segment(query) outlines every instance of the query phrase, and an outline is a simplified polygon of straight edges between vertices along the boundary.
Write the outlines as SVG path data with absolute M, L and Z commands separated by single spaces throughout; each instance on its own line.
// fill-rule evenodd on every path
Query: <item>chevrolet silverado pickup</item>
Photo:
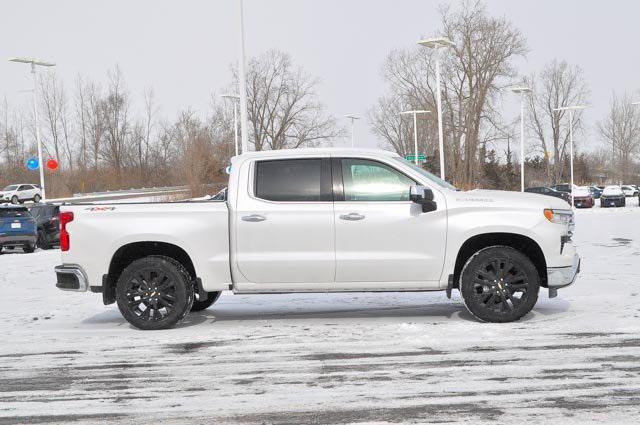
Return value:
M 162 203 L 92 204 L 62 205 L 59 218 L 62 264 L 55 268 L 58 289 L 101 293 L 105 305 L 115 303 L 128 323 L 143 330 L 171 328 L 190 312 L 205 309 L 217 300 L 221 291 L 230 290 L 237 294 L 378 291 L 446 291 L 449 298 L 454 288 L 459 290 L 467 310 L 481 322 L 514 322 L 532 310 L 542 287 L 548 289 L 550 298 L 557 295 L 557 289 L 574 283 L 581 262 L 571 239 L 574 228 L 573 212 L 564 200 L 537 194 L 480 190 L 462 191 L 393 153 L 377 150 L 328 148 L 251 152 L 232 158 L 225 198 Z

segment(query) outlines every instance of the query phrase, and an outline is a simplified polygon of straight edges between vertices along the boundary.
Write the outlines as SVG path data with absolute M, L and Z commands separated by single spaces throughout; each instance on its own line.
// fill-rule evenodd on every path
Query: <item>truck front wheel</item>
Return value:
M 192 306 L 191 311 L 195 312 L 203 310 L 207 308 L 217 301 L 221 294 L 221 290 L 216 292 L 206 292 L 207 298 L 202 300 L 197 292 L 195 294 L 195 298 Z
M 482 321 L 489 322 L 511 322 L 519 319 L 531 311 L 537 300 L 540 284 L 540 279 L 536 267 L 528 257 L 516 249 L 506 246 L 491 246 L 478 251 L 467 261 L 462 270 L 460 280 L 460 290 L 466 307 L 473 316 Z
M 118 307 L 123 316 L 131 325 L 143 330 L 155 330 L 171 328 L 181 321 L 191 309 L 194 299 L 194 291 L 191 277 L 182 264 L 171 258 L 163 256 L 149 256 L 134 261 L 123 270 L 117 282 L 116 293 L 116 299 Z

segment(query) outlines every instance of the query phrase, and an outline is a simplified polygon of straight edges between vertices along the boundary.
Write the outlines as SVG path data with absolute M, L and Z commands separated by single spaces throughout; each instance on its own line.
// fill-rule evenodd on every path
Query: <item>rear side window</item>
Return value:
M 323 159 L 299 159 L 262 161 L 256 162 L 255 183 L 255 196 L 261 199 L 282 202 L 317 202 L 325 200 L 332 195 L 328 193 L 322 182 L 330 182 L 330 176 L 326 172 L 331 170 L 328 162 L 323 167 Z

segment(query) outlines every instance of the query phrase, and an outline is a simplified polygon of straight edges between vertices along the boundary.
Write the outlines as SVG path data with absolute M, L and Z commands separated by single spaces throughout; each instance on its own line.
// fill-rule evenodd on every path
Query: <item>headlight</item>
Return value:
M 546 219 L 552 223 L 565 225 L 567 226 L 570 234 L 572 234 L 574 229 L 574 216 L 573 211 L 564 209 L 544 209 L 543 213 Z

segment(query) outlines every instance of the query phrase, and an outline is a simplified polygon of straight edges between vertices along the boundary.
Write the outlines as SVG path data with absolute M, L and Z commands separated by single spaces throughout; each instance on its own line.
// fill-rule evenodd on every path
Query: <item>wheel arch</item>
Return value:
M 116 300 L 116 284 L 120 275 L 125 268 L 134 261 L 152 255 L 160 255 L 172 258 L 182 264 L 194 281 L 197 277 L 193 261 L 189 255 L 183 248 L 171 243 L 155 241 L 139 241 L 126 244 L 117 249 L 111 258 L 107 274 L 103 276 L 102 285 L 103 301 L 105 305 L 114 303 Z
M 520 234 L 500 232 L 494 232 L 475 235 L 469 238 L 461 245 L 456 258 L 453 277 L 453 287 L 457 288 L 461 272 L 464 265 L 470 257 L 480 250 L 487 247 L 499 245 L 508 246 L 518 250 L 528 257 L 534 264 L 538 272 L 540 279 L 540 286 L 547 287 L 547 271 L 546 262 L 543 251 L 537 242 L 529 237 Z

